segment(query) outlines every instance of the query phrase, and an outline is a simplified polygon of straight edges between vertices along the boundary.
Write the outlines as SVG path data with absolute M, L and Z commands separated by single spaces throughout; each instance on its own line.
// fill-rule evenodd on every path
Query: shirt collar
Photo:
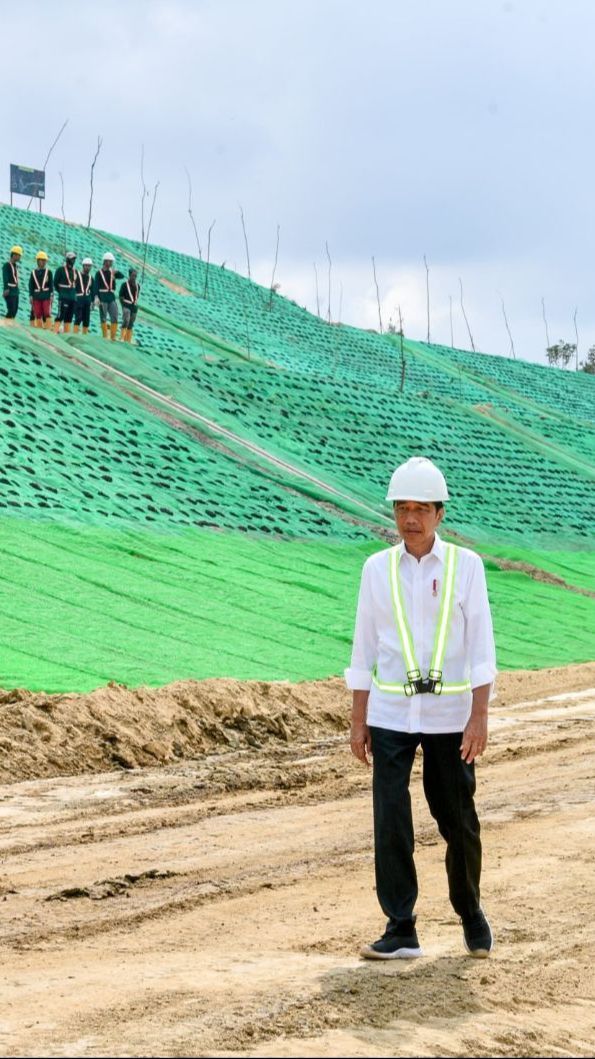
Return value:
M 445 545 L 438 533 L 436 531 L 433 546 L 427 557 L 431 556 L 435 556 L 440 562 L 444 562 Z M 397 547 L 400 562 L 404 554 L 409 555 L 410 553 L 406 552 L 404 541 L 401 541 Z

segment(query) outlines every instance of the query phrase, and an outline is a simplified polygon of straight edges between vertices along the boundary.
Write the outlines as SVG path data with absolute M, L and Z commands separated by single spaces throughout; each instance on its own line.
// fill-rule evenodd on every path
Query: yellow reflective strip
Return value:
M 408 673 L 419 668 L 415 656 L 414 647 L 405 612 L 399 573 L 398 556 L 396 547 L 391 554 L 391 585 L 398 632 L 400 637 Z
M 432 670 L 442 671 L 446 646 L 447 635 L 449 631 L 452 608 L 456 567 L 456 548 L 452 545 L 445 545 L 447 551 L 445 569 L 445 578 L 442 595 L 433 656 L 431 666 Z

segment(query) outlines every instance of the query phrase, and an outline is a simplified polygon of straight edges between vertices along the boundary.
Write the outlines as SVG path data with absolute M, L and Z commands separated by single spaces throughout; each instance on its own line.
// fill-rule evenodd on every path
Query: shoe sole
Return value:
M 474 958 L 484 959 L 489 957 L 494 947 L 494 941 L 490 923 L 485 916 L 492 939 L 490 949 L 480 948 L 473 950 L 470 949 L 465 938 L 464 941 L 465 949 L 470 956 Z
M 366 945 L 361 948 L 360 955 L 366 959 L 386 960 L 403 959 L 412 959 L 424 956 L 422 948 L 401 948 L 392 953 L 380 953 L 373 949 L 372 946 Z

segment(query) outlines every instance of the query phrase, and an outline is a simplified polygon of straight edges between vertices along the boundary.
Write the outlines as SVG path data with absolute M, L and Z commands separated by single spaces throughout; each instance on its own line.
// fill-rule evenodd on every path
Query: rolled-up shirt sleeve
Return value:
M 472 566 L 466 597 L 463 607 L 465 615 L 466 625 L 467 655 L 470 667 L 470 680 L 472 688 L 494 683 L 497 674 L 494 635 L 484 567 L 480 557 L 475 555 L 475 561 Z
M 358 600 L 351 660 L 351 667 L 345 669 L 345 679 L 347 687 L 352 690 L 370 690 L 372 683 L 372 673 L 377 660 L 377 633 L 375 624 L 370 571 L 368 563 L 363 566 Z

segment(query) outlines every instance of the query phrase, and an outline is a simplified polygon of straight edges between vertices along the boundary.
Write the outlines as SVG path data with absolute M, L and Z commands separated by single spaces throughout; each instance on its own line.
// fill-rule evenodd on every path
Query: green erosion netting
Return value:
M 313 679 L 341 672 L 349 656 L 359 572 L 364 559 L 383 544 L 266 539 L 203 530 L 123 529 L 25 522 L 17 518 L 0 519 L 0 548 L 3 560 L 0 582 L 0 651 L 2 684 L 51 691 L 88 690 L 112 680 L 133 685 L 144 683 L 156 686 L 175 679 L 223 676 L 247 679 Z M 588 659 L 592 638 L 588 627 L 594 601 L 536 581 L 523 574 L 503 572 L 487 561 L 488 583 L 494 611 L 500 666 L 506 668 L 558 665 Z M 559 635 L 566 623 L 573 636 Z
M 391 515 L 383 495 L 393 467 L 414 453 L 429 455 L 441 466 L 449 482 L 448 528 L 485 554 L 538 566 L 582 590 L 595 591 L 591 521 L 595 483 L 595 380 L 588 375 L 442 347 L 326 323 L 293 303 L 224 268 L 158 247 L 147 247 L 147 269 L 133 346 L 101 340 L 95 313 L 90 336 L 58 336 L 28 328 L 28 298 L 23 297 L 17 326 L 0 328 L 0 509 L 4 558 L 0 683 L 80 690 L 113 679 L 134 683 L 213 675 L 297 679 L 339 672 L 348 658 L 359 569 Z M 501 667 L 533 667 L 589 659 L 594 600 L 512 571 L 501 572 L 487 561 Z M 0 205 L 0 245 L 24 245 L 23 286 L 37 249 L 47 250 L 54 268 L 66 246 L 99 262 L 109 248 L 122 269 L 144 257 L 142 244 Z

